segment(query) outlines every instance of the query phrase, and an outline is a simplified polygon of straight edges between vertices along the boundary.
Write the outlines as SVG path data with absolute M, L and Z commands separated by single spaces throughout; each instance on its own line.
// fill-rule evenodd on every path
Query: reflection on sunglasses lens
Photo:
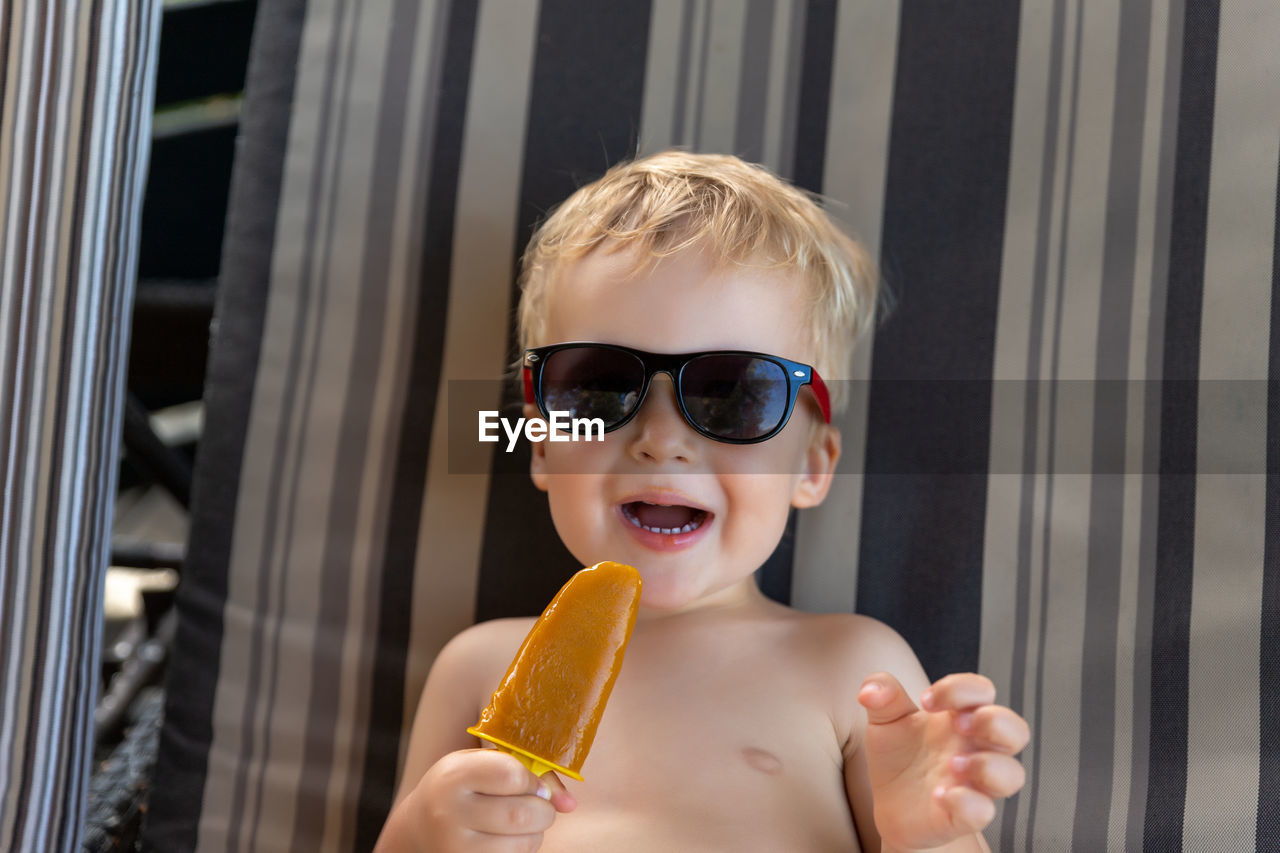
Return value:
M 749 356 L 713 355 L 692 360 L 685 367 L 681 377 L 682 399 L 691 419 L 703 429 L 715 435 L 735 440 L 750 440 L 766 435 L 780 424 L 788 403 L 787 378 L 781 366 L 773 362 Z
M 582 347 L 557 351 L 548 358 L 542 372 L 542 390 L 544 403 L 548 411 L 567 411 L 571 417 L 600 418 L 608 428 L 625 418 L 635 405 L 644 376 L 644 368 L 638 359 L 626 353 L 602 348 Z

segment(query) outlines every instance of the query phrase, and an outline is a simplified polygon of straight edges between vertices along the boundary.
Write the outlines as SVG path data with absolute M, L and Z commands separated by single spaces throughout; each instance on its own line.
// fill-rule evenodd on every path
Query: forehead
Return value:
M 765 269 L 729 263 L 719 265 L 703 251 L 691 250 L 651 261 L 641 261 L 632 250 L 596 250 L 566 265 L 550 283 L 547 299 L 546 343 L 576 340 L 587 340 L 620 344 L 656 352 L 687 352 L 718 349 L 756 350 L 812 363 L 814 342 L 808 328 L 803 281 L 794 271 Z

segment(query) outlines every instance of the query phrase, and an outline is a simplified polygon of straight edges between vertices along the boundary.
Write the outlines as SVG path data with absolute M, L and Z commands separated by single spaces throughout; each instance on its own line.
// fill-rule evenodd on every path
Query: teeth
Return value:
M 678 533 L 687 533 L 697 529 L 701 526 L 702 521 L 690 522 L 678 528 L 660 528 L 646 525 L 639 521 L 636 516 L 629 512 L 624 512 L 624 517 L 632 524 L 638 528 L 648 531 L 662 534 L 671 535 Z

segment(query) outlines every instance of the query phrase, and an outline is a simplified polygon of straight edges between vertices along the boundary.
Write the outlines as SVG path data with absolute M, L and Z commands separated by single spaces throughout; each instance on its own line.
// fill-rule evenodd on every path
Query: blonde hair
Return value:
M 698 246 L 712 248 L 719 262 L 796 272 L 806 284 L 807 322 L 813 333 L 817 354 L 815 369 L 825 378 L 846 379 L 855 342 L 872 320 L 879 277 L 867 251 L 837 226 L 810 196 L 763 168 L 732 156 L 669 150 L 614 166 L 599 179 L 578 189 L 536 228 L 522 259 L 518 332 L 521 349 L 545 343 L 547 291 L 556 271 L 608 241 L 637 251 L 638 264 Z M 847 401 L 842 381 L 831 385 L 833 409 L 841 411 Z

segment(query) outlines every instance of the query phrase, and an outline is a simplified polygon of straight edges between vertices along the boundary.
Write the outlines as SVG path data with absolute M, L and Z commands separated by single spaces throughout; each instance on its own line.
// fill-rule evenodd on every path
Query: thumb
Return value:
M 876 672 L 867 677 L 861 686 L 858 695 L 858 701 L 867 709 L 869 725 L 885 725 L 894 723 L 917 711 L 917 707 L 899 681 L 893 676 L 884 672 Z
M 568 790 L 555 772 L 548 771 L 539 777 L 539 789 L 547 791 L 546 798 L 559 813 L 568 813 L 576 808 L 576 800 Z

